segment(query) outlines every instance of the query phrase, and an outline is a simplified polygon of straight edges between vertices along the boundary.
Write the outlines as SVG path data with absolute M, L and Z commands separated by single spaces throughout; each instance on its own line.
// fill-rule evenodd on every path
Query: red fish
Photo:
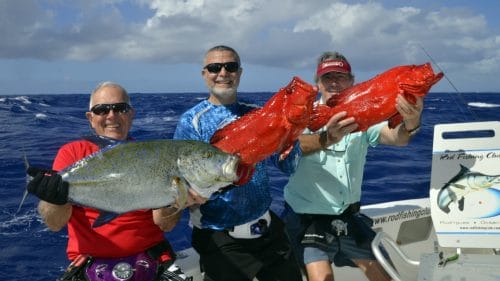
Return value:
M 421 65 L 410 65 L 398 66 L 390 69 L 383 73 L 378 75 L 371 79 L 353 86 L 331 97 L 327 102 L 328 106 L 322 105 L 317 105 L 314 109 L 315 113 L 308 128 L 314 132 L 324 126 L 333 115 L 339 112 L 343 111 L 347 112 L 348 117 L 354 117 L 359 126 L 357 131 L 365 131 L 371 126 L 389 119 L 389 127 L 393 128 L 402 122 L 402 117 L 396 109 L 396 98 L 400 93 L 410 102 L 415 104 L 416 100 L 414 95 L 422 97 L 426 95 L 432 86 L 440 80 L 443 76 L 442 72 L 435 74 L 429 62 Z
M 227 153 L 239 155 L 242 164 L 252 165 L 263 160 L 276 152 L 280 152 L 280 158 L 283 159 L 290 153 L 294 142 L 308 125 L 311 117 L 314 101 L 317 94 L 317 88 L 303 81 L 299 77 L 294 77 L 286 87 L 282 88 L 261 108 L 251 111 L 240 118 L 232 122 L 215 132 L 210 141 L 211 144 Z

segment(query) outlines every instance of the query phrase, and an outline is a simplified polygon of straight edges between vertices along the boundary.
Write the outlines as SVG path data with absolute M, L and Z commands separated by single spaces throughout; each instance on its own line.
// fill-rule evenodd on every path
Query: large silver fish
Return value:
M 490 188 L 494 185 L 500 184 L 500 175 L 486 175 L 478 172 L 474 172 L 460 164 L 461 168 L 460 172 L 441 188 L 437 197 L 437 203 L 439 207 L 443 212 L 448 213 L 450 212 L 449 204 L 454 203 L 458 203 L 459 210 L 463 212 L 465 196 L 470 193 Z
M 123 143 L 108 147 L 77 162 L 70 167 L 60 172 L 63 179 L 69 183 L 68 200 L 76 204 L 118 214 L 141 209 L 152 209 L 168 206 L 178 201 L 181 205 L 186 201 L 188 188 L 192 188 L 201 195 L 208 197 L 221 188 L 229 185 L 238 180 L 237 169 L 240 158 L 223 152 L 207 143 L 197 141 L 175 140 L 158 140 L 156 141 L 139 141 Z

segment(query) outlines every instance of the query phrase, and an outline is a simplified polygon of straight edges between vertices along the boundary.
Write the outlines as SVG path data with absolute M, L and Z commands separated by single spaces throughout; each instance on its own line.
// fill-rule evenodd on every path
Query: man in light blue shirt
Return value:
M 416 104 L 409 103 L 401 94 L 397 99 L 396 108 L 405 120 L 402 124 L 392 129 L 384 122 L 372 126 L 365 132 L 354 132 L 358 126 L 353 117 L 346 118 L 347 112 L 335 114 L 324 127 L 316 132 L 306 131 L 300 138 L 300 145 L 302 156 L 295 172 L 290 178 L 284 192 L 286 207 L 285 223 L 299 261 L 305 264 L 309 281 L 318 280 L 333 280 L 332 262 L 339 266 L 356 266 L 362 269 L 369 280 L 391 280 L 376 260 L 370 247 L 374 234 L 370 226 L 369 218 L 359 213 L 363 174 L 368 146 L 374 147 L 379 144 L 402 146 L 407 145 L 420 126 L 420 120 L 423 107 L 423 99 L 415 96 Z M 318 102 L 324 104 L 332 96 L 354 84 L 354 79 L 349 62 L 344 56 L 336 52 L 326 52 L 319 57 L 315 80 L 322 97 Z

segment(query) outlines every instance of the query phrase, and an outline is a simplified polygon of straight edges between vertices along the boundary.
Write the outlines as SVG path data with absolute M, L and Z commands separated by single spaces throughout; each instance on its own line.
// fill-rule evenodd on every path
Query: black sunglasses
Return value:
M 218 73 L 221 71 L 222 67 L 224 67 L 226 71 L 231 73 L 236 72 L 239 68 L 239 63 L 237 62 L 228 62 L 226 63 L 213 63 L 207 64 L 204 68 L 208 70 L 208 72 L 213 73 Z
M 97 115 L 107 115 L 112 109 L 114 113 L 122 114 L 126 113 L 130 111 L 131 107 L 128 103 L 116 103 L 112 104 L 98 104 L 93 106 L 90 110 L 92 112 Z

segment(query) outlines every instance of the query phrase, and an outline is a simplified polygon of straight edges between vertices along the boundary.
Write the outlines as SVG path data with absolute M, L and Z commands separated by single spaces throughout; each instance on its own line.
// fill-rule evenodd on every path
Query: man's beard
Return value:
M 211 89 L 211 93 L 215 96 L 219 98 L 224 100 L 225 99 L 232 97 L 236 95 L 236 87 L 221 89 L 215 87 Z

